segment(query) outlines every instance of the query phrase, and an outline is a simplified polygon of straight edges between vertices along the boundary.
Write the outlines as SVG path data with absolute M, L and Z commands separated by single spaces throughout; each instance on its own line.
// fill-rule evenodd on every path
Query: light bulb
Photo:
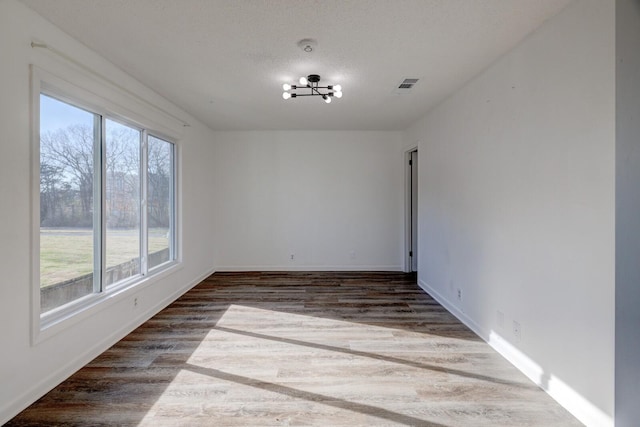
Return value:
M 337 98 L 341 98 L 343 94 L 341 91 L 338 91 L 333 93 L 333 96 Z
M 302 85 L 306 86 L 308 83 L 308 81 L 306 77 L 302 77 L 299 79 L 299 83 Z
M 288 92 L 284 92 L 282 95 L 283 99 L 287 100 L 287 99 L 291 98 L 291 94 Z
M 337 84 L 339 85 L 334 85 L 333 88 L 334 92 L 341 92 L 342 90 L 342 89 L 341 85 Z
M 282 85 L 283 90 L 285 91 L 289 91 L 291 89 L 291 85 L 286 83 Z
M 332 100 L 330 96 L 326 96 L 325 94 L 324 99 L 324 100 L 327 104 L 331 103 Z

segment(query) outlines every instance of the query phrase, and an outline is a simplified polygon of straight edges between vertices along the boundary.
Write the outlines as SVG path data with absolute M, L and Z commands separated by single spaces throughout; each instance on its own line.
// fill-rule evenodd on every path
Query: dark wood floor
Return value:
M 215 273 L 9 422 L 9 426 L 61 425 L 112 426 L 134 425 L 149 426 L 380 426 L 403 425 L 428 426 L 573 426 L 582 425 L 418 287 L 414 276 L 399 273 Z

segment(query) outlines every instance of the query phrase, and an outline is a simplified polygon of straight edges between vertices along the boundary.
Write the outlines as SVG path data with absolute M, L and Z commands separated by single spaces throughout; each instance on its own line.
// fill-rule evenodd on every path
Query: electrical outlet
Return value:
M 290 259 L 292 262 L 295 258 L 295 254 L 291 253 L 293 254 L 290 254 Z
M 457 297 L 458 301 L 462 301 L 462 291 L 459 287 L 457 290 Z
M 521 327 L 520 323 L 514 320 L 513 323 L 513 334 L 516 341 L 517 342 L 519 342 L 521 338 Z
M 356 258 L 356 254 L 355 251 L 351 250 L 353 251 L 349 251 L 351 252 L 349 253 L 350 259 L 354 259 Z
M 137 307 L 138 305 L 138 298 L 136 298 L 138 297 L 134 298 L 134 307 Z

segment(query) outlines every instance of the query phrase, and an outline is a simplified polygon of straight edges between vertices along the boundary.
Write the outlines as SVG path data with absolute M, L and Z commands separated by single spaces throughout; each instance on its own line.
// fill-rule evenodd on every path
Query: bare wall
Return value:
M 614 2 L 586 0 L 574 2 L 527 38 L 521 44 L 406 131 L 406 143 L 419 142 L 420 175 L 419 180 L 419 283 L 580 419 L 593 426 L 612 425 L 614 398 L 614 199 L 615 114 Z
M 640 203 L 640 0 L 616 0 L 616 11 L 616 348 L 616 426 L 629 427 L 637 425 L 640 418 L 639 392 L 640 386 Z
M 400 132 L 266 131 L 262 132 L 220 132 L 216 134 L 217 149 L 214 165 L 218 187 L 216 234 L 221 241 L 216 256 L 217 270 L 401 270 L 403 265 L 403 157 Z M 304 99 L 295 102 L 315 101 Z

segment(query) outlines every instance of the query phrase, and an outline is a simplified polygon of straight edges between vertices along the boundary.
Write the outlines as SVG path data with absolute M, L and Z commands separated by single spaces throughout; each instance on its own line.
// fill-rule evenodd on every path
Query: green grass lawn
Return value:
M 42 287 L 48 286 L 91 273 L 93 269 L 93 236 L 89 230 L 81 229 L 42 229 L 40 236 L 40 279 Z M 130 261 L 138 256 L 139 242 L 136 232 L 119 230 L 107 232 L 107 267 L 113 266 Z M 169 244 L 166 229 L 154 229 L 149 231 L 149 252 L 152 253 L 167 248 Z

